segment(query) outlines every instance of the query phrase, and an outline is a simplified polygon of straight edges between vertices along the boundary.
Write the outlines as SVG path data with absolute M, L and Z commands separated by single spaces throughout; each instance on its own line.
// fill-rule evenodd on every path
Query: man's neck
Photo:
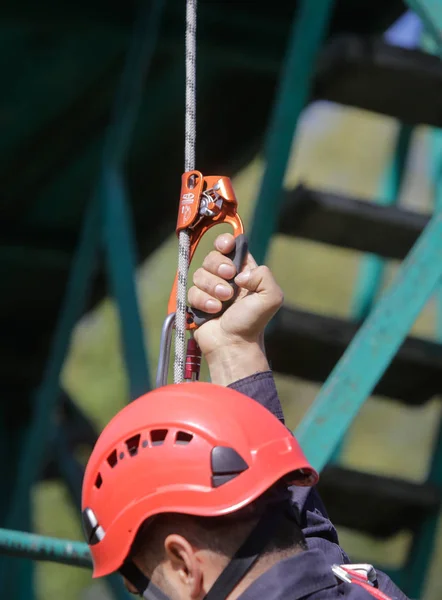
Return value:
M 283 560 L 294 556 L 304 551 L 304 549 L 300 546 L 297 545 L 292 548 L 285 550 L 272 552 L 261 556 L 252 568 L 229 595 L 225 600 L 237 600 L 246 590 L 251 584 L 268 571 L 276 564 Z

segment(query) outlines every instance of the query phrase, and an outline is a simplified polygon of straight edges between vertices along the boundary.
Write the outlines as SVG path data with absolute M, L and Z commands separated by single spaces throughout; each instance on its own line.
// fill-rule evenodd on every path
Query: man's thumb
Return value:
M 245 268 L 244 270 L 235 277 L 235 282 L 241 287 L 243 287 L 248 290 L 251 291 L 249 288 L 251 276 L 251 269 L 249 268 Z
M 235 281 L 238 286 L 252 293 L 257 293 L 269 308 L 279 308 L 282 304 L 284 298 L 282 290 L 276 282 L 270 270 L 267 266 L 259 266 L 259 267 L 252 269 L 247 268 L 236 276 Z

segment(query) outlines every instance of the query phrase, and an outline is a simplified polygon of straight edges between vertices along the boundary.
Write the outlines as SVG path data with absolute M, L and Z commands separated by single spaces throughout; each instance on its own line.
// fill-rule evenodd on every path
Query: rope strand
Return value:
M 185 66 L 186 71 L 185 112 L 185 149 L 184 172 L 193 171 L 195 167 L 196 125 L 196 38 L 197 16 L 197 0 L 187 0 L 186 5 Z M 185 230 L 180 232 L 179 239 L 178 264 L 177 306 L 175 318 L 175 344 L 174 367 L 174 383 L 181 383 L 184 379 L 184 374 L 186 350 L 187 285 L 189 262 L 190 238 L 189 232 Z
M 187 0 L 186 5 L 186 29 L 185 46 L 186 87 L 185 114 L 185 159 L 184 168 L 185 172 L 195 170 L 196 125 L 196 41 L 197 19 L 197 0 Z

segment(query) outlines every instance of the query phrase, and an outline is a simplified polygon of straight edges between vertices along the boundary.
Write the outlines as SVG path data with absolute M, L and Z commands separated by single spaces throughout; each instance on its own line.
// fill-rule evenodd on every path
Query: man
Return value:
M 359 586 L 341 581 L 331 566 L 349 562 L 339 545 L 337 535 L 314 488 L 317 478 L 291 434 L 284 428 L 282 411 L 264 350 L 263 329 L 282 303 L 283 294 L 266 267 L 258 267 L 249 254 L 245 267 L 235 280 L 242 291 L 230 308 L 218 319 L 210 320 L 194 334 L 210 369 L 212 384 L 197 383 L 168 386 L 150 393 L 123 409 L 105 428 L 88 462 L 83 487 L 83 523 L 94 561 L 94 577 L 120 570 L 130 590 L 150 600 L 251 600 L 259 596 L 268 600 L 307 598 L 313 600 L 340 598 L 362 600 L 372 597 L 407 599 L 385 575 L 377 573 L 377 588 L 359 580 Z M 231 235 L 219 236 L 215 248 L 194 275 L 194 285 L 189 291 L 189 303 L 195 308 L 216 314 L 233 292 L 226 282 L 235 275 L 233 263 L 226 257 L 235 244 Z

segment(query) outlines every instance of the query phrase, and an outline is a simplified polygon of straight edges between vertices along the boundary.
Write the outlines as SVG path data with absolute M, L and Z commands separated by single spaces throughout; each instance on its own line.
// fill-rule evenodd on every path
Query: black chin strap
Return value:
M 289 515 L 283 510 L 273 504 L 269 504 L 256 526 L 225 568 L 221 573 L 203 600 L 225 600 L 256 562 L 267 545 L 283 517 L 288 516 L 295 519 L 295 515 Z M 165 594 L 143 574 L 133 562 L 127 560 L 120 569 L 120 573 L 135 587 L 140 595 L 146 600 L 170 600 L 170 598 Z
M 233 557 L 227 566 L 221 573 L 203 600 L 225 600 L 253 566 L 267 545 L 282 519 L 285 515 L 284 511 L 280 510 L 272 504 L 269 504 L 259 521 L 248 537 Z
M 147 600 L 170 600 L 170 598 L 159 589 L 156 585 L 152 583 L 150 579 L 142 573 L 142 572 L 132 561 L 126 561 L 119 570 L 120 574 L 130 583 L 136 588 L 141 597 L 145 598 Z

